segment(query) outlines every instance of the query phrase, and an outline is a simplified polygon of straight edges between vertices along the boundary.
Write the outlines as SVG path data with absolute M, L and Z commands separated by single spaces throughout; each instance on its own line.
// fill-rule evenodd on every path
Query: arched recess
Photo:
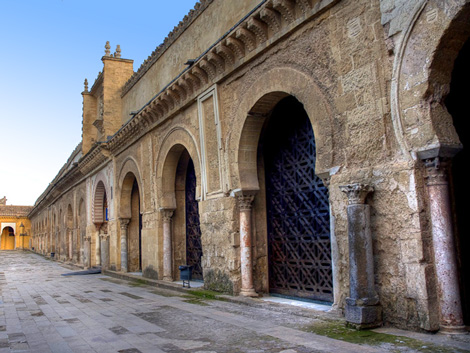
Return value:
M 395 134 L 404 154 L 414 158 L 424 158 L 428 155 L 439 154 L 443 157 L 452 156 L 461 148 L 461 143 L 453 125 L 452 118 L 445 106 L 444 102 L 449 90 L 454 61 L 465 42 L 470 37 L 470 4 L 463 5 L 456 2 L 428 1 L 422 0 L 417 5 L 415 11 L 402 36 L 402 40 L 398 45 L 394 63 L 391 90 L 391 111 Z
M 196 178 L 201 181 L 200 162 L 200 154 L 193 136 L 186 130 L 180 127 L 175 127 L 164 137 L 157 159 L 156 167 L 157 179 L 157 190 L 158 204 L 160 208 L 171 209 L 176 209 L 175 186 L 175 182 L 176 170 L 182 153 L 186 150 L 189 154 L 194 163 Z M 199 183 L 196 194 L 197 199 L 201 196 L 201 189 Z
M 65 252 L 64 256 L 68 259 L 72 259 L 73 233 L 73 227 L 74 229 L 73 220 L 73 212 L 72 207 L 70 204 L 67 206 L 66 225 L 65 247 Z
M 95 186 L 93 192 L 92 215 L 92 223 L 99 225 L 107 221 L 107 215 L 109 219 L 109 214 L 105 213 L 108 211 L 108 201 L 107 196 L 110 195 L 106 181 L 102 175 L 95 180 Z
M 137 272 L 142 270 L 142 206 L 142 192 L 140 175 L 135 161 L 129 158 L 124 163 L 120 173 L 119 182 L 120 187 L 119 214 L 119 218 L 129 220 L 127 228 L 127 270 L 130 272 Z
M 84 252 L 83 243 L 84 245 L 84 239 L 86 232 L 86 214 L 84 198 L 80 197 L 78 205 L 77 218 L 77 233 L 75 249 L 76 249 L 77 262 L 83 262 Z
M 261 75 L 244 93 L 236 110 L 228 143 L 229 154 L 230 158 L 235 158 L 232 162 L 233 167 L 232 188 L 246 190 L 259 190 L 256 160 L 259 138 L 263 125 L 268 114 L 280 100 L 290 95 L 296 97 L 303 105 L 312 125 L 316 138 L 317 149 L 316 170 L 317 174 L 328 172 L 333 167 L 334 155 L 333 129 L 331 119 L 333 115 L 333 110 L 321 90 L 313 79 L 307 75 L 291 68 L 275 68 Z
M 13 228 L 14 227 L 7 226 L 3 227 L 0 234 L 1 234 L 1 250 L 14 250 L 15 248 L 15 232 Z
M 185 130 L 181 128 L 176 128 L 169 132 L 162 145 L 157 164 L 157 183 L 160 197 L 158 199 L 160 210 L 172 210 L 172 234 L 163 239 L 163 248 L 171 254 L 163 253 L 163 258 L 168 260 L 167 264 L 172 269 L 166 272 L 164 264 L 164 277 L 169 280 L 170 273 L 176 273 L 179 265 L 188 264 L 193 265 L 195 278 L 203 280 L 203 272 L 201 260 L 203 248 L 199 222 L 198 200 L 201 196 L 201 184 L 200 161 L 199 155 L 194 138 Z M 164 246 L 169 241 L 172 246 Z
M 62 232 L 63 234 L 64 222 L 65 224 L 63 217 L 62 206 L 60 206 L 59 210 L 59 214 L 57 222 L 57 229 L 55 241 L 56 247 L 55 245 L 56 251 L 55 256 L 60 259 L 63 253 L 64 253 L 63 244 L 63 237 Z
M 119 218 L 130 218 L 131 214 L 130 200 L 132 192 L 132 188 L 135 180 L 139 187 L 139 191 L 142 186 L 142 181 L 140 175 L 141 175 L 137 164 L 133 158 L 129 157 L 124 162 L 120 171 L 119 176 L 119 180 L 118 184 L 120 187 L 120 193 L 121 197 L 119 201 Z M 140 209 L 143 209 L 143 197 L 142 193 L 139 194 L 140 202 Z

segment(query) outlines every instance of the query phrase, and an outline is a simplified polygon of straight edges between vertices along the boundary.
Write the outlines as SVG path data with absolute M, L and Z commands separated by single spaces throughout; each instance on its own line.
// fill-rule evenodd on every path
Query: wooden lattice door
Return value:
M 186 192 L 185 194 L 186 216 L 186 264 L 193 266 L 192 275 L 193 279 L 203 280 L 203 273 L 201 261 L 202 254 L 202 249 L 201 234 L 199 216 L 198 203 L 195 197 L 196 195 L 196 176 L 193 162 L 189 159 L 187 170 L 185 188 Z
M 333 300 L 329 213 L 329 198 L 327 189 L 315 174 L 315 140 L 310 121 L 301 104 L 293 98 L 286 98 L 277 105 L 269 122 L 263 147 L 265 165 L 267 217 L 270 292 L 284 295 L 331 302 Z

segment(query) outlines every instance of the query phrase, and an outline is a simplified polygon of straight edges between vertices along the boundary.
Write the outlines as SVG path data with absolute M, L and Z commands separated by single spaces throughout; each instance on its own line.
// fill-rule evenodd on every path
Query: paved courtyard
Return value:
M 221 352 L 277 352 L 282 353 L 327 352 L 461 352 L 470 351 L 470 345 L 466 337 L 454 338 L 408 333 L 408 337 L 392 335 L 403 332 L 390 329 L 357 335 L 345 329 L 343 323 L 321 313 L 301 308 L 291 308 L 276 304 L 261 302 L 256 305 L 247 305 L 214 299 L 211 295 L 200 291 L 184 294 L 100 275 L 68 276 L 61 275 L 74 271 L 65 265 L 48 260 L 36 254 L 11 251 L 0 251 L 0 352 L 123 352 L 127 353 L 150 352 L 189 352 L 198 353 Z M 331 338 L 335 334 L 340 338 L 345 335 L 347 341 Z

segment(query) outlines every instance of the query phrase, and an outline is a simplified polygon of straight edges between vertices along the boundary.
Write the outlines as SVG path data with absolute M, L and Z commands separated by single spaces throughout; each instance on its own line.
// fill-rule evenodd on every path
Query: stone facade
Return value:
M 32 206 L 21 206 L 7 205 L 7 200 L 4 196 L 0 201 L 0 250 L 31 249 L 32 246 L 31 241 L 31 223 L 28 217 L 29 212 L 32 210 Z
M 29 215 L 33 226 L 33 245 L 37 251 L 89 267 L 99 265 L 118 271 L 141 271 L 145 277 L 171 281 L 178 278 L 178 266 L 185 264 L 195 253 L 207 288 L 254 297 L 276 291 L 273 278 L 283 276 L 274 270 L 272 231 L 273 180 L 269 171 L 272 151 L 265 150 L 274 135 L 282 146 L 282 127 L 274 131 L 274 120 L 285 124 L 287 134 L 297 117 L 282 115 L 295 110 L 310 121 L 315 143 L 309 152 L 295 152 L 299 161 L 311 153 L 314 173 L 305 180 L 290 181 L 293 189 L 315 184 L 315 193 L 326 189 L 310 211 L 327 223 L 328 245 L 324 254 L 314 258 L 318 266 L 297 265 L 286 259 L 284 267 L 299 274 L 301 285 L 309 286 L 311 277 L 320 276 L 311 298 L 331 301 L 333 310 L 345 312 L 347 320 L 364 327 L 383 323 L 435 332 L 442 328 L 456 333 L 469 323 L 470 289 L 463 284 L 470 270 L 462 255 L 469 247 L 456 220 L 463 209 L 454 196 L 466 188 L 456 182 L 445 183 L 439 191 L 430 187 L 425 166 L 427 160 L 451 160 L 462 148 L 465 139 L 456 124 L 464 101 L 452 102 L 453 114 L 449 114 L 446 97 L 461 89 L 451 74 L 470 35 L 470 2 L 465 0 L 442 1 L 298 0 L 237 1 L 203 0 L 193 9 L 135 73 L 130 60 L 122 58 L 119 46 L 113 55 L 107 42 L 102 71 L 89 90 L 87 80 L 83 94 L 83 140 L 53 181 L 37 201 Z M 364 185 L 375 191 L 355 202 L 341 192 L 349 185 Z M 451 273 L 442 274 L 437 255 L 446 252 L 445 262 L 454 261 Z M 440 227 L 439 212 L 451 212 Z M 452 243 L 447 248 L 435 240 L 443 237 Z M 188 195 L 190 180 L 195 180 L 194 196 Z M 444 276 L 450 276 L 453 288 L 446 288 Z M 297 256 L 307 248 L 301 243 L 294 252 Z M 311 290 L 293 290 L 294 295 L 303 296 Z M 292 167 L 302 169 L 305 162 L 290 162 Z M 449 303 L 457 297 L 461 303 L 449 309 Z M 317 271 L 327 262 L 332 264 L 326 270 Z M 299 220 L 295 215 L 286 222 Z

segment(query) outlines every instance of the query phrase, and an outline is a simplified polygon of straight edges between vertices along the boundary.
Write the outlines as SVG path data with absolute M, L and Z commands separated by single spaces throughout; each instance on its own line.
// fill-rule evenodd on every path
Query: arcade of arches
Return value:
M 179 265 L 191 265 L 194 280 L 203 281 L 206 288 L 245 296 L 275 295 L 324 302 L 354 326 L 369 327 L 385 324 L 414 329 L 460 333 L 470 324 L 470 262 L 464 256 L 470 245 L 465 235 L 466 193 L 464 170 L 468 158 L 464 103 L 468 93 L 470 49 L 470 5 L 467 1 L 399 0 L 308 0 L 244 1 L 201 0 L 135 73 L 132 60 L 122 58 L 120 49 L 112 54 L 106 42 L 102 71 L 90 87 L 84 80 L 82 141 L 29 212 L 31 223 L 31 248 L 44 255 L 86 267 L 99 266 L 108 271 L 139 273 L 146 277 L 164 281 L 179 280 Z M 2 249 L 15 247 L 12 241 L 18 230 L 2 221 Z

